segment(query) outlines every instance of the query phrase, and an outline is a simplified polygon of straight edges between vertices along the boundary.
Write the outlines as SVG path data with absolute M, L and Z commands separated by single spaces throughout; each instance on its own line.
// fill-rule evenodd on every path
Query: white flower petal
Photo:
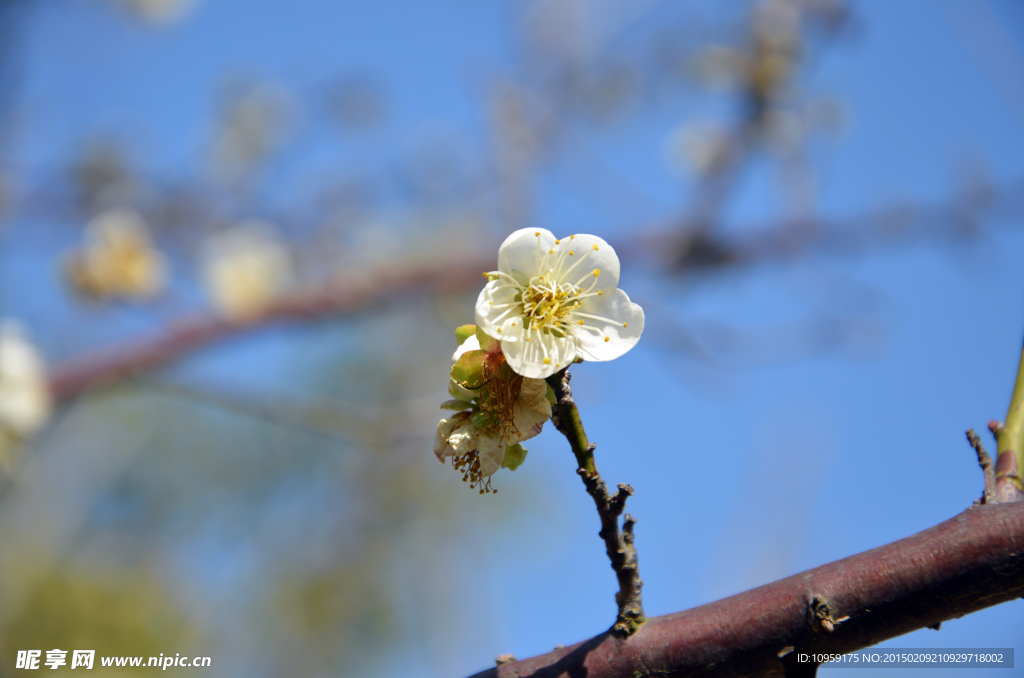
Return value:
M 607 361 L 619 357 L 630 350 L 638 341 L 644 328 L 645 317 L 641 307 L 631 301 L 623 290 L 616 290 L 613 294 L 585 300 L 591 303 L 595 299 L 603 299 L 600 303 L 585 304 L 572 316 L 584 322 L 586 326 L 580 326 L 576 332 L 579 355 L 586 360 L 595 361 Z M 591 317 L 583 317 L 582 314 L 598 316 L 604 320 Z
M 4 321 L 0 323 L 0 428 L 4 428 L 18 436 L 27 437 L 43 426 L 49 417 L 52 405 L 46 375 L 45 365 L 41 355 L 16 322 Z
M 501 332 L 497 332 L 499 327 L 505 332 L 512 322 L 518 320 L 517 324 L 521 326 L 521 306 L 515 301 L 515 297 L 519 290 L 505 277 L 492 281 L 485 286 L 478 297 L 476 308 L 476 324 L 487 335 L 497 339 L 504 339 Z
M 532 330 L 523 333 L 522 341 L 502 341 L 502 350 L 509 365 L 517 374 L 533 379 L 543 379 L 568 366 L 576 356 L 576 343 L 570 336 L 557 337 L 550 333 Z
M 620 274 L 620 264 L 617 255 L 612 247 L 600 237 L 579 233 L 568 238 L 562 238 L 555 248 L 559 255 L 548 262 L 548 267 L 556 280 L 562 283 L 579 284 L 585 292 L 603 290 L 607 294 L 618 286 Z M 593 275 L 595 270 L 599 272 L 598 276 Z
M 498 262 L 498 270 L 511 275 L 522 284 L 526 285 L 533 276 L 537 275 L 541 260 L 543 255 L 548 253 L 554 246 L 556 238 L 551 232 L 545 229 L 531 228 L 517 230 L 507 237 L 499 249 Z
M 546 397 L 547 385 L 544 380 L 538 379 L 524 378 L 519 395 L 514 405 L 513 422 L 520 435 L 504 439 L 507 446 L 532 438 L 540 433 L 544 424 L 551 416 L 551 407 Z
M 497 436 L 487 435 L 479 435 L 477 448 L 481 474 L 485 477 L 492 475 L 500 469 L 502 461 L 504 457 L 505 445 Z
M 501 342 L 503 347 L 507 342 L 509 344 L 523 341 L 524 335 L 524 324 L 522 316 L 512 315 L 511 317 L 507 317 L 501 322 L 499 326 L 502 331 L 497 333 L 496 336 Z
M 468 414 L 465 422 L 456 428 L 451 434 L 448 439 L 448 443 L 452 450 L 452 456 L 463 456 L 477 449 L 479 440 L 481 437 L 480 433 L 468 420 Z
M 434 452 L 439 461 L 443 463 L 445 458 L 454 455 L 454 450 L 449 443 L 449 438 L 455 429 L 464 424 L 468 421 L 470 415 L 466 412 L 461 412 L 448 419 L 441 419 L 438 425 L 434 443 Z

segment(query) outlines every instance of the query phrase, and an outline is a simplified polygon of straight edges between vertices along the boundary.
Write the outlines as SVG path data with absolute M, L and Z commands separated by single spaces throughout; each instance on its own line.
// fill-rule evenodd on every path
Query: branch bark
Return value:
M 554 392 L 556 399 L 552 420 L 556 428 L 567 438 L 578 463 L 578 470 L 588 493 L 594 500 L 601 522 L 600 537 L 604 540 L 607 554 L 619 584 L 616 600 L 618 611 L 617 619 L 610 632 L 620 637 L 629 637 L 646 621 L 641 594 L 643 583 L 639 575 L 637 553 L 635 548 L 633 530 L 636 520 L 629 514 L 625 514 L 621 534 L 618 521 L 624 510 L 627 498 L 633 494 L 633 487 L 621 483 L 614 495 L 610 494 L 595 465 L 593 453 L 596 445 L 588 441 L 578 410 L 573 400 L 569 383 L 572 376 L 566 368 L 547 378 L 547 382 Z
M 816 667 L 796 662 L 798 653 L 844 653 L 875 645 L 884 640 L 1024 596 L 1024 502 L 976 506 L 941 524 L 905 539 L 694 609 L 648 620 L 634 635 L 625 640 L 607 632 L 579 644 L 475 674 L 474 678 L 550 678 L 585 675 L 590 678 L 633 676 L 689 676 L 699 674 L 702 678 L 748 676 L 814 676 Z

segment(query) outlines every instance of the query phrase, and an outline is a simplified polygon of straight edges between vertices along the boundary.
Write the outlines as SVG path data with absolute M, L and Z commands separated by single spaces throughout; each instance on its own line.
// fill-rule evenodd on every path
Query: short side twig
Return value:
M 995 487 L 995 503 L 1007 503 L 1019 501 L 1024 495 L 1021 489 L 1020 473 L 1018 471 L 1017 439 L 1020 428 L 994 420 L 987 425 L 997 442 L 997 455 L 994 467 Z
M 973 429 L 967 429 L 966 434 L 967 438 L 977 454 L 978 462 L 984 474 L 984 490 L 981 499 L 975 503 L 984 504 L 994 503 L 995 499 L 996 480 L 994 466 L 992 458 L 984 448 L 982 442 Z
M 627 498 L 633 494 L 633 487 L 620 483 L 614 495 L 610 494 L 595 465 L 593 453 L 596 446 L 587 439 L 578 410 L 572 398 L 569 382 L 571 376 L 565 369 L 547 378 L 556 396 L 556 403 L 552 419 L 555 426 L 569 441 L 578 463 L 578 473 L 597 508 L 601 523 L 600 537 L 604 540 L 607 553 L 619 584 L 619 592 L 615 595 L 619 613 L 612 630 L 615 634 L 627 637 L 633 634 L 647 618 L 643 610 L 641 591 L 643 583 L 639 575 L 633 530 L 636 520 L 626 513 L 621 533 L 618 521 L 624 510 Z
M 1024 498 L 1024 481 L 1021 471 L 1024 466 L 1024 351 L 1023 349 L 1018 371 L 1005 423 L 996 421 L 990 422 L 989 427 L 997 441 L 997 454 L 995 464 L 995 492 L 996 500 L 1001 503 L 1020 501 Z

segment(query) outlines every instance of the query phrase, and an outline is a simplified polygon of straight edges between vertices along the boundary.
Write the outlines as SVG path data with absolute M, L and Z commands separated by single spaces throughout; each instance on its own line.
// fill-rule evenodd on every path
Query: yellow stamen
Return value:
M 502 331 L 502 330 L 499 326 L 497 329 L 498 334 L 499 333 L 503 332 Z
M 580 320 L 578 321 L 577 321 L 579 325 L 583 325 L 584 323 L 584 321 Z
M 556 239 L 555 244 L 560 244 L 560 239 Z
M 600 274 L 600 269 L 594 269 L 593 273 L 594 277 L 598 277 Z
M 596 244 L 594 244 L 593 247 L 594 250 L 599 250 L 599 246 Z
M 537 232 L 535 232 L 535 236 L 537 237 L 541 237 L 539 236 L 541 235 L 539 231 Z
M 543 362 L 545 365 L 551 364 L 551 362 L 550 358 L 545 358 L 544 357 Z
M 605 342 L 609 342 L 610 341 L 610 337 L 607 337 L 607 335 L 604 339 Z
M 554 252 L 553 248 L 551 249 L 549 249 L 549 254 L 553 254 Z
M 600 296 L 603 296 L 603 291 L 600 290 L 596 293 Z
M 574 239 L 575 235 L 571 235 L 570 238 L 570 239 Z
M 573 251 L 569 251 L 569 255 L 574 255 L 574 252 Z
M 623 325 L 623 326 L 625 329 L 628 325 L 628 323 L 624 322 Z M 500 332 L 500 329 L 499 330 Z

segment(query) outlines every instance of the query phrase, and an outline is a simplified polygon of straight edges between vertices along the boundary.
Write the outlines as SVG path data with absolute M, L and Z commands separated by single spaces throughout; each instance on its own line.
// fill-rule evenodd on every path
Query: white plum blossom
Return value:
M 243 319 L 259 313 L 279 295 L 292 280 L 292 263 L 290 255 L 271 224 L 253 221 L 243 223 L 210 239 L 206 244 L 204 274 L 207 290 L 215 307 L 225 316 L 236 319 Z
M 487 335 L 499 341 L 507 363 L 517 374 L 534 379 L 543 379 L 568 366 L 578 357 L 590 361 L 607 361 L 622 356 L 638 342 L 644 327 L 644 312 L 618 286 L 620 269 L 619 260 L 612 247 L 599 237 L 579 234 L 557 239 L 546 229 L 529 228 L 513 232 L 499 248 L 498 270 L 487 274 L 490 280 L 480 294 L 476 306 L 476 325 Z
M 44 425 L 49 417 L 52 408 L 43 359 L 35 347 L 27 338 L 25 332 L 19 324 L 9 320 L 0 321 L 0 459 L 8 457 L 10 451 L 21 441 L 29 437 Z
M 150 299 L 162 291 L 165 285 L 167 274 L 166 260 L 154 246 L 150 238 L 148 224 L 138 212 L 129 208 L 114 208 L 96 215 L 86 226 L 86 240 L 82 247 L 66 259 L 65 270 L 72 285 L 79 292 L 91 297 L 142 300 Z

